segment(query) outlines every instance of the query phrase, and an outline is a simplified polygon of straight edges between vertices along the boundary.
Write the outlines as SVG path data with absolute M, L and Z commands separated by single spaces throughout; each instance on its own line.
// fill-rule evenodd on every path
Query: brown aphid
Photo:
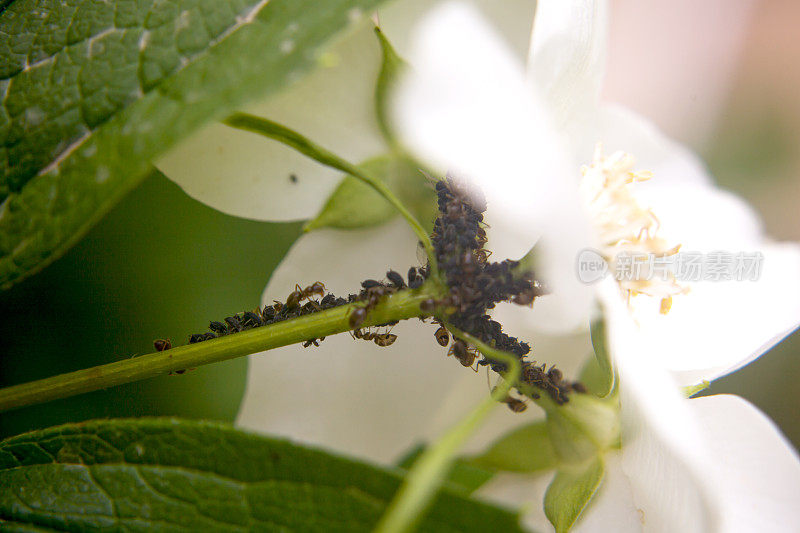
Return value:
M 373 339 L 376 345 L 383 347 L 389 346 L 395 342 L 397 338 L 397 335 L 388 333 L 384 334 L 376 334 Z
M 367 310 L 363 307 L 357 307 L 352 310 L 350 314 L 349 321 L 349 326 L 355 330 L 359 328 L 366 318 L 367 314 Z
M 451 346 L 448 355 L 452 355 L 465 367 L 470 367 L 474 364 L 476 357 L 474 350 L 470 349 L 465 342 L 459 339 L 456 339 Z
M 357 328 L 350 333 L 355 339 L 359 339 L 369 341 L 373 340 L 377 334 L 370 332 L 369 330 L 363 331 L 359 328 Z
M 435 337 L 440 346 L 445 347 L 448 345 L 450 339 L 449 334 L 447 330 L 443 325 L 437 329 L 435 333 Z
M 170 339 L 157 339 L 153 341 L 155 350 L 160 352 L 171 349 L 172 347 Z
M 425 299 L 420 304 L 420 310 L 425 313 L 432 314 L 436 307 L 436 302 L 432 299 Z
M 519 399 L 508 396 L 504 401 L 508 407 L 512 412 L 519 413 L 524 412 L 527 408 L 527 404 L 523 401 Z
M 507 393 L 506 397 L 498 401 L 506 404 L 511 411 L 518 413 L 525 411 L 527 408 L 527 404 L 525 401 L 515 398 L 508 394 Z M 494 394 L 497 388 L 496 387 L 492 389 L 492 394 Z
M 511 301 L 515 304 L 524 306 L 527 305 L 532 306 L 536 296 L 534 290 L 529 290 L 531 291 L 526 291 L 513 296 Z
M 372 286 L 366 289 L 366 293 L 368 301 L 368 308 L 370 309 L 376 306 L 379 302 L 381 298 L 392 292 L 389 288 L 383 285 L 375 285 L 377 286 Z

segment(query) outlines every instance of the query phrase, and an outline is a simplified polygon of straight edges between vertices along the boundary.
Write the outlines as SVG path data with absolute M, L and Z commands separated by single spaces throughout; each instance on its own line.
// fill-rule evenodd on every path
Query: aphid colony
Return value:
M 487 314 L 498 302 L 512 302 L 519 305 L 532 305 L 536 297 L 546 292 L 531 273 L 516 272 L 519 263 L 515 261 L 489 262 L 490 252 L 484 248 L 487 241 L 483 216 L 487 204 L 480 194 L 467 188 L 465 183 L 450 176 L 436 183 L 439 215 L 435 221 L 432 239 L 438 265 L 450 292 L 444 298 L 423 300 L 419 308 L 439 326 L 435 333 L 436 341 L 465 367 L 484 366 L 501 373 L 507 369 L 504 363 L 479 354 L 475 347 L 451 335 L 444 322 L 470 334 L 493 347 L 516 355 L 522 363 L 522 374 L 518 390 L 535 399 L 540 395 L 532 388 L 543 391 L 559 404 L 567 402 L 570 391 L 585 392 L 583 385 L 564 380 L 561 371 L 524 359 L 531 349 L 528 344 L 504 333 L 501 325 Z M 384 347 L 392 345 L 398 337 L 389 330 L 397 321 L 376 325 L 387 330 L 361 329 L 369 314 L 385 297 L 405 288 L 414 289 L 420 288 L 430 274 L 431 269 L 429 263 L 423 267 L 410 267 L 406 282 L 402 275 L 392 270 L 386 273 L 387 281 L 363 280 L 361 292 L 343 298 L 327 292 L 321 281 L 302 288 L 298 284 L 283 302 L 277 300 L 271 305 L 227 317 L 222 322 L 212 321 L 207 332 L 190 335 L 189 343 L 196 343 L 352 303 L 364 303 L 351 309 L 348 319 L 352 337 Z M 509 396 L 503 400 L 513 412 L 521 412 L 527 407 L 523 401 Z M 158 352 L 171 348 L 169 341 L 156 340 L 155 347 Z M 323 337 L 305 340 L 303 347 L 318 346 Z
M 293 318 L 328 309 L 348 303 L 345 299 L 336 297 L 331 294 L 325 294 L 325 285 L 320 282 L 316 282 L 304 288 L 297 285 L 284 302 L 275 300 L 272 305 L 267 305 L 262 309 L 258 308 L 253 311 L 248 311 L 227 317 L 222 321 L 211 321 L 209 325 L 210 331 L 191 335 L 189 340 L 190 344 L 209 340 Z M 308 339 L 303 346 L 318 346 L 322 339 Z M 314 296 L 321 296 L 321 300 L 314 299 Z
M 536 297 L 545 293 L 543 286 L 532 275 L 515 272 L 518 262 L 510 260 L 494 263 L 487 261 L 491 253 L 484 248 L 487 241 L 483 216 L 487 205 L 481 194 L 467 188 L 466 184 L 449 175 L 436 183 L 439 214 L 434 224 L 432 239 L 439 267 L 446 279 L 449 290 L 448 296 L 440 300 L 428 302 L 426 312 L 437 310 L 445 315 L 447 322 L 496 348 L 516 355 L 522 362 L 522 383 L 543 390 L 557 403 L 566 403 L 568 392 L 585 390 L 581 384 L 568 382 L 557 368 L 546 369 L 545 365 L 537 366 L 534 362 L 523 360 L 530 351 L 528 344 L 504 333 L 501 324 L 491 319 L 487 312 L 500 302 L 512 302 L 519 305 L 532 305 Z M 496 372 L 506 371 L 506 365 L 485 356 L 480 359 L 476 350 L 463 341 L 454 337 L 448 355 L 453 355 L 464 367 L 471 367 L 478 358 L 477 365 L 488 366 Z M 440 346 L 449 346 L 449 332 L 439 320 L 433 321 L 440 326 L 434 334 Z M 509 397 L 506 402 L 513 411 L 524 411 L 524 403 Z M 535 391 L 526 391 L 533 398 L 539 397 Z M 420 274 L 427 276 L 429 269 L 423 268 Z
M 209 325 L 210 331 L 191 335 L 189 340 L 191 344 L 224 336 L 329 309 L 350 303 L 365 302 L 364 306 L 354 308 L 349 315 L 349 322 L 353 329 L 352 334 L 354 338 L 373 342 L 377 345 L 383 347 L 393 344 L 397 336 L 388 332 L 380 333 L 369 331 L 361 331 L 360 327 L 367 315 L 383 297 L 405 287 L 405 283 L 401 275 L 393 271 L 387 272 L 388 283 L 371 280 L 362 281 L 362 290 L 357 294 L 350 294 L 346 299 L 326 292 L 324 284 L 318 281 L 304 288 L 296 284 L 294 292 L 290 293 L 284 302 L 274 300 L 272 305 L 226 317 L 223 322 L 213 320 Z M 303 347 L 318 346 L 325 337 L 305 340 Z M 398 322 L 394 321 L 380 326 L 392 326 Z M 167 348 L 156 346 L 157 352 Z

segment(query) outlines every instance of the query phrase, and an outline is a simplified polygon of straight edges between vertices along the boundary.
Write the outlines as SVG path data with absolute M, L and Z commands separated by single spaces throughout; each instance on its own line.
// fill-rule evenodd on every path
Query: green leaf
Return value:
M 15 1 L 0 11 L 0 94 L 4 95 L 0 116 L 0 287 L 6 287 L 46 266 L 73 244 L 149 171 L 149 162 L 206 121 L 222 118 L 251 99 L 277 91 L 314 64 L 316 52 L 339 31 L 382 0 L 228 0 L 177 0 L 170 2 L 121 0 L 103 2 Z
M 4 527 L 81 530 L 107 528 L 202 531 L 247 529 L 293 531 L 368 531 L 377 522 L 402 480 L 398 473 L 285 441 L 253 435 L 219 424 L 169 419 L 144 419 L 136 420 L 105 420 L 57 427 L 17 436 L 0 443 L 0 518 Z M 520 531 L 515 514 L 464 497 L 444 489 L 421 524 L 424 531 Z
M 540 421 L 515 429 L 492 444 L 490 448 L 481 455 L 467 459 L 468 464 L 486 469 L 522 473 L 534 473 L 553 469 L 559 465 L 559 460 L 549 436 L 546 421 Z
M 370 186 L 357 178 L 347 175 L 339 184 L 315 218 L 308 222 L 304 227 L 305 232 L 325 227 L 349 229 L 377 226 L 390 220 L 399 214 L 395 208 Z M 358 166 L 365 172 L 381 180 L 423 224 L 433 220 L 435 214 L 436 198 L 424 175 L 414 163 L 405 156 L 389 154 L 368 160 Z
M 388 115 L 388 102 L 389 94 L 398 77 L 407 65 L 403 59 L 398 55 L 380 28 L 376 27 L 375 32 L 380 44 L 382 52 L 382 60 L 381 67 L 376 85 L 375 96 L 376 115 L 379 127 L 384 138 L 390 146 L 396 146 L 397 142 L 392 132 Z
M 479 488 L 493 477 L 495 472 L 491 470 L 474 465 L 465 460 L 456 460 L 448 474 L 445 485 L 449 488 L 463 493 L 469 495 Z M 416 447 L 403 457 L 398 463 L 398 467 L 408 470 L 424 451 L 425 446 L 421 445 Z
M 584 465 L 565 467 L 559 470 L 546 491 L 544 503 L 545 514 L 558 533 L 567 532 L 571 529 L 596 492 L 604 476 L 604 466 L 602 458 L 598 456 Z
M 599 376 L 596 372 L 593 381 L 596 385 L 591 390 L 600 397 L 604 397 L 610 394 L 614 388 L 615 384 L 615 376 L 606 338 L 605 323 L 602 319 L 592 322 L 590 332 L 596 360 L 599 368 Z M 588 381 L 590 375 L 586 375 Z

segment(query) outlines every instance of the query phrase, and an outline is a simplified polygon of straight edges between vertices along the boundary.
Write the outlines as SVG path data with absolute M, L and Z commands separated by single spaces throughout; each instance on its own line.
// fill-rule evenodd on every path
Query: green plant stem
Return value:
M 377 533 L 398 533 L 411 530 L 432 502 L 439 488 L 445 480 L 462 446 L 486 418 L 491 411 L 508 393 L 520 377 L 521 365 L 519 358 L 512 354 L 494 349 L 476 338 L 446 323 L 447 328 L 456 336 L 476 346 L 483 354 L 508 365 L 503 382 L 495 388 L 491 395 L 479 403 L 474 409 L 421 454 L 408 473 L 403 484 L 376 528 Z
M 181 370 L 230 359 L 351 330 L 349 323 L 349 314 L 352 309 L 364 304 L 354 303 L 203 342 L 176 347 L 165 351 L 152 353 L 14 386 L 0 389 L 0 412 L 41 403 L 170 373 Z M 362 327 L 420 316 L 419 302 L 432 297 L 421 289 L 416 291 L 404 290 L 389 296 L 370 311 Z
M 313 159 L 322 164 L 344 172 L 353 176 L 369 185 L 391 204 L 406 220 L 424 247 L 434 275 L 438 273 L 434 249 L 427 232 L 411 213 L 383 182 L 365 173 L 355 165 L 350 163 L 315 143 L 299 133 L 271 120 L 244 113 L 235 113 L 224 120 L 223 123 L 231 127 L 259 134 L 282 143 Z

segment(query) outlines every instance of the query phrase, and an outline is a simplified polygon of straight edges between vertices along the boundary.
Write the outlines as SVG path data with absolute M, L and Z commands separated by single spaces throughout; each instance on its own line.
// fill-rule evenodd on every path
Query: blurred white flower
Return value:
M 533 317 L 517 312 L 502 315 L 505 324 L 566 330 L 587 326 L 596 292 L 579 281 L 575 273 L 577 255 L 586 247 L 601 248 L 611 241 L 620 249 L 665 253 L 678 244 L 682 250 L 709 254 L 715 251 L 761 253 L 763 257 L 759 281 L 704 281 L 642 286 L 639 292 L 651 292 L 657 298 L 633 297 L 631 308 L 646 338 L 661 349 L 648 351 L 649 357 L 665 356 L 658 364 L 673 372 L 683 385 L 712 380 L 750 362 L 800 325 L 800 247 L 794 244 L 775 244 L 764 235 L 758 218 L 742 200 L 715 187 L 701 163 L 690 152 L 662 135 L 643 119 L 623 109 L 599 101 L 605 51 L 605 3 L 597 1 L 544 1 L 539 2 L 527 72 L 496 34 L 474 12 L 458 4 L 444 5 L 421 23 L 408 60 L 415 69 L 398 90 L 395 118 L 402 139 L 419 155 L 436 166 L 455 170 L 479 184 L 487 194 L 491 244 L 501 256 L 519 257 L 535 244 L 543 259 L 540 273 L 553 289 L 553 294 L 535 305 Z M 653 180 L 613 190 L 613 179 L 635 179 L 631 158 L 618 151 L 634 154 L 641 168 L 652 171 Z M 592 163 L 582 183 L 594 192 L 580 197 L 581 166 Z M 601 142 L 612 156 L 595 160 L 596 143 Z M 669 314 L 657 312 L 675 293 Z M 594 202 L 601 193 L 611 194 L 611 201 Z M 609 216 L 629 217 L 609 223 Z M 612 204 L 625 211 L 610 212 Z
M 539 2 L 527 73 L 476 13 L 455 2 L 434 11 L 420 26 L 409 59 L 415 69 L 398 91 L 395 118 L 402 139 L 426 160 L 476 181 L 487 194 L 493 245 L 501 244 L 508 255 L 523 255 L 534 243 L 543 250 L 545 278 L 553 285 L 552 305 L 536 305 L 536 311 L 516 322 L 516 334 L 558 315 L 567 326 L 587 323 L 592 298 L 603 302 L 611 352 L 619 368 L 623 427 L 621 461 L 624 481 L 601 497 L 585 523 L 607 531 L 609 516 L 615 516 L 637 530 L 669 531 L 752 530 L 767 513 L 780 530 L 795 527 L 798 516 L 789 497 L 800 485 L 800 461 L 767 418 L 741 400 L 724 397 L 687 401 L 680 398 L 677 385 L 713 379 L 751 361 L 800 324 L 800 250 L 797 246 L 772 244 L 763 236 L 757 218 L 740 199 L 716 189 L 698 160 L 633 113 L 599 103 L 605 37 L 605 2 L 543 0 Z M 764 257 L 759 282 L 688 283 L 688 294 L 677 284 L 642 288 L 656 296 L 649 306 L 625 302 L 621 293 L 634 288 L 606 279 L 590 293 L 575 280 L 574 263 L 580 249 L 623 239 L 647 252 L 673 253 L 671 242 L 702 253 L 715 250 L 760 251 Z M 633 196 L 627 187 L 614 189 L 614 180 L 624 175 L 636 182 L 629 155 L 592 158 L 598 140 L 611 149 L 631 151 L 656 177 Z M 757 455 L 765 466 L 766 480 L 748 461 Z M 583 187 L 579 184 L 581 164 L 588 162 Z M 716 453 L 724 447 L 733 459 L 729 463 Z M 729 423 L 739 416 L 748 422 L 747 428 Z M 602 193 L 611 195 L 606 203 L 592 204 Z

